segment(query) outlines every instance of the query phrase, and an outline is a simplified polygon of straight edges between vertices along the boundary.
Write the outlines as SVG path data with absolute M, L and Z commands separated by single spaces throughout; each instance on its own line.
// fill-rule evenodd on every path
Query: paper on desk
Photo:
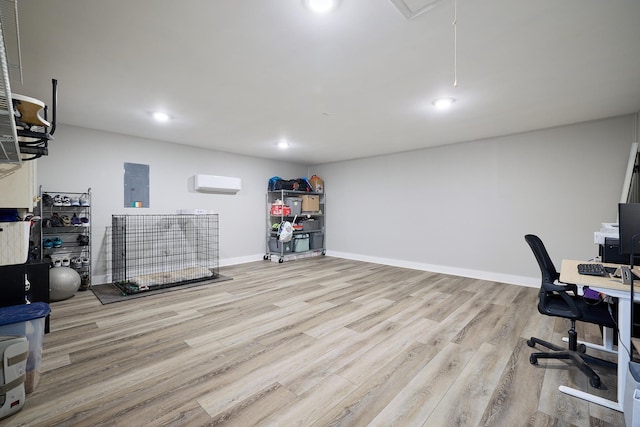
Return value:
M 610 238 L 619 239 L 619 227 L 618 223 L 601 223 L 601 229 L 594 233 L 594 243 L 602 245 L 605 243 L 605 238 Z
M 611 238 L 618 239 L 619 237 L 619 233 L 616 229 L 615 231 L 611 230 L 612 231 L 605 231 L 607 232 L 602 231 L 594 232 L 594 243 L 602 245 L 605 244 L 605 238 Z

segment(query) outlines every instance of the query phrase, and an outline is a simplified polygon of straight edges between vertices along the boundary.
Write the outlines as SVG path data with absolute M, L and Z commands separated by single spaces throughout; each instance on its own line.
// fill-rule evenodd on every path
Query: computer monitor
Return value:
M 619 225 L 619 249 L 621 254 L 629 255 L 630 257 L 633 242 L 633 249 L 634 259 L 640 258 L 640 203 L 619 203 L 618 217 Z

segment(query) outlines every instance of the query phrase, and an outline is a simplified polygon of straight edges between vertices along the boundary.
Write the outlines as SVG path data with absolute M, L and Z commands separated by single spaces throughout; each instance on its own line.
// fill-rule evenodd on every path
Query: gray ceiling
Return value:
M 457 71 L 458 87 L 454 87 L 454 0 L 426 1 L 436 6 L 409 21 L 389 0 L 344 0 L 333 14 L 319 17 L 304 9 L 300 0 L 18 0 L 24 84 L 12 79 L 12 91 L 51 102 L 51 78 L 58 79 L 58 122 L 72 125 L 260 157 L 282 159 L 310 165 L 416 149 L 579 122 L 640 111 L 640 1 L 636 0 L 458 0 L 457 37 Z M 452 96 L 458 100 L 448 112 L 437 111 L 430 102 L 438 96 Z M 162 125 L 152 122 L 149 112 L 160 109 L 167 111 L 174 119 Z M 292 145 L 288 151 L 277 150 L 276 143 L 285 137 Z M 55 155 L 55 141 L 50 144 L 50 155 Z

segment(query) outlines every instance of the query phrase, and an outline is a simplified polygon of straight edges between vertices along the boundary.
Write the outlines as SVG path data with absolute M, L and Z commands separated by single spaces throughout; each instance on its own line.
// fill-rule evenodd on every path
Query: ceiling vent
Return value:
M 443 0 L 390 0 L 393 5 L 409 20 L 410 20 L 434 8 L 434 7 Z

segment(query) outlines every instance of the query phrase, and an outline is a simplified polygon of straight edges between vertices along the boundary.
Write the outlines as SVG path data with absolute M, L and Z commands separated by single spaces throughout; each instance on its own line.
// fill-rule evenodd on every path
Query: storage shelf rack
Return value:
M 264 260 L 271 260 L 273 256 L 278 257 L 279 264 L 289 260 L 306 257 L 326 254 L 325 235 L 326 201 L 324 193 L 306 192 L 290 190 L 278 190 L 276 191 L 268 191 L 266 195 L 266 240 Z M 278 228 L 273 225 L 278 225 L 287 220 L 295 225 L 302 225 L 302 229 L 298 230 L 294 229 L 292 241 L 288 242 L 279 242 L 278 237 Z M 317 209 L 305 211 L 306 203 L 308 197 L 317 199 Z M 279 210 L 278 212 L 271 209 L 279 201 L 292 211 Z M 287 201 L 291 206 L 287 205 Z

